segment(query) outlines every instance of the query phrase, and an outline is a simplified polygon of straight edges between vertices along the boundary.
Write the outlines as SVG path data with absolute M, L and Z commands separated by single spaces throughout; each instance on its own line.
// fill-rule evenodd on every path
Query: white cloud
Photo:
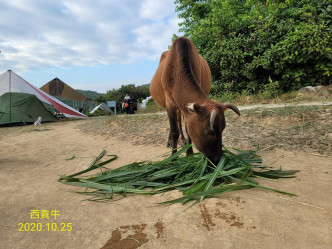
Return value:
M 10 68 L 14 70 L 24 71 L 34 69 L 52 67 L 64 67 L 72 65 L 87 65 L 129 63 L 144 59 L 159 59 L 159 55 L 170 45 L 173 33 L 177 33 L 179 20 L 174 12 L 175 7 L 172 0 L 146 0 L 142 1 L 130 0 L 90 0 L 72 1 L 16 0 L 0 2 L 0 53 L 0 71 L 4 71 Z
M 137 37 L 135 46 L 139 48 L 140 50 L 145 52 L 149 54 L 148 58 L 155 59 L 157 55 L 159 60 L 160 53 L 168 49 L 168 47 L 171 43 L 171 38 L 178 26 L 177 23 L 178 19 L 175 17 L 169 19 L 166 23 L 159 22 L 155 23 L 146 24 L 136 28 L 134 31 Z
M 139 13 L 141 18 L 144 18 L 152 20 L 161 20 L 166 17 L 167 17 L 171 14 L 170 13 L 174 12 L 174 0 L 165 0 L 161 1 L 153 0 L 144 0 L 140 9 Z

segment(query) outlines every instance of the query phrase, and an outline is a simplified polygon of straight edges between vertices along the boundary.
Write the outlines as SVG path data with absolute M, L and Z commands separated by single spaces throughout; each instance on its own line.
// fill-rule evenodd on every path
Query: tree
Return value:
M 131 98 L 134 104 L 134 109 L 137 109 L 137 103 L 143 99 L 151 95 L 150 94 L 149 89 L 149 85 L 137 86 L 137 88 L 134 84 L 131 84 L 127 85 L 122 85 L 119 89 L 115 90 L 115 89 L 108 91 L 107 92 L 105 96 L 105 101 L 116 101 L 117 103 L 117 109 L 119 110 L 121 109 L 121 105 L 126 94 L 128 94 Z
M 331 84 L 332 62 L 331 36 L 332 32 L 332 0 L 276 0 L 272 1 L 252 0 L 176 0 L 178 15 L 184 20 L 180 25 L 180 30 L 193 41 L 199 51 L 208 62 L 212 72 L 213 80 L 212 93 L 218 95 L 221 91 L 246 92 L 255 93 L 265 88 L 270 84 L 282 91 L 294 90 L 306 85 Z
M 94 101 L 98 104 L 102 103 L 102 102 L 106 103 L 105 95 L 98 95 L 98 96 L 94 98 Z

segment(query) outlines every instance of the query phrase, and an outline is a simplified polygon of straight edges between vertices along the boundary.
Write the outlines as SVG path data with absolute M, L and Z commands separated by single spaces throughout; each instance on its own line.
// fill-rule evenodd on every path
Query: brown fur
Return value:
M 157 104 L 166 108 L 170 123 L 170 132 L 169 141 L 173 148 L 173 153 L 176 153 L 177 143 L 181 129 L 178 124 L 181 122 L 180 113 L 183 115 L 189 143 L 193 142 L 196 147 L 213 162 L 218 162 L 222 155 L 222 150 L 221 135 L 225 125 L 224 111 L 227 107 L 223 104 L 219 104 L 212 101 L 207 97 L 211 86 L 211 73 L 208 65 L 202 56 L 198 54 L 197 50 L 193 44 L 189 39 L 181 37 L 174 41 L 170 50 L 165 52 L 161 56 L 159 66 L 150 84 L 150 92 L 154 100 Z M 216 110 L 217 114 L 213 124 L 212 125 L 213 129 L 211 132 L 210 119 L 212 110 Z M 188 154 L 192 153 L 192 149 L 186 152 Z

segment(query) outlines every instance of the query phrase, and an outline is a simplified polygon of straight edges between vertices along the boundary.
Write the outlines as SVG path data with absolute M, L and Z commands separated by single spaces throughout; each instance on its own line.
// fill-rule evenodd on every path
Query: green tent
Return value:
M 42 117 L 42 122 L 52 121 L 56 120 L 52 114 L 36 96 L 31 94 L 14 92 L 10 93 L 9 92 L 0 96 L 0 125 L 8 124 L 21 123 L 34 123 L 40 115 L 41 119 Z

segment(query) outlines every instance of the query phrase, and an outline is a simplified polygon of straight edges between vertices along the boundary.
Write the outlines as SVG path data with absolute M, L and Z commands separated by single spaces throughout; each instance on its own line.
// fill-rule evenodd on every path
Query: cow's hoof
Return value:
M 181 145 L 182 146 L 183 146 L 187 145 L 187 141 L 183 140 L 179 141 Z
M 193 154 L 193 150 L 191 146 L 188 150 L 187 148 L 186 155 L 187 156 L 188 156 L 192 154 Z

